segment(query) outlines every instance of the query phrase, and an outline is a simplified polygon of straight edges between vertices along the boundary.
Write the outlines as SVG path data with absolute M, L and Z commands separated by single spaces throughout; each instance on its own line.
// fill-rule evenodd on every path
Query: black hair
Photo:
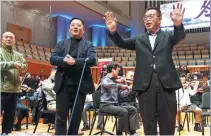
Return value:
M 123 68 L 121 64 L 122 63 L 117 63 L 119 68 L 120 68 L 118 75 L 119 76 L 123 76 Z
M 162 17 L 162 14 L 159 8 L 155 7 L 150 7 L 146 9 L 145 10 L 145 11 L 144 15 L 147 11 L 152 10 L 156 10 L 158 15 L 158 17 Z
M 115 70 L 120 66 L 116 63 L 113 62 L 107 65 L 107 73 L 111 73 L 113 68 L 114 70 L 115 68 Z
M 80 20 L 82 23 L 84 27 L 84 23 L 85 24 L 83 19 L 76 17 L 72 18 L 69 22 L 69 26 L 73 20 Z

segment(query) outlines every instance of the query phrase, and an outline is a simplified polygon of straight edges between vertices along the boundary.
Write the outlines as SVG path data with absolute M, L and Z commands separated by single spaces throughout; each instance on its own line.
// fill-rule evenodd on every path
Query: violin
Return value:
M 126 82 L 129 84 L 133 84 L 133 80 L 131 79 L 126 79 Z

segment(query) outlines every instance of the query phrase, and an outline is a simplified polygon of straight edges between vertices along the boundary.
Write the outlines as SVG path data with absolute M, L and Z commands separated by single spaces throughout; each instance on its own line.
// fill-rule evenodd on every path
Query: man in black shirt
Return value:
M 50 63 L 58 67 L 55 77 L 55 85 L 54 89 L 56 93 L 56 128 L 55 135 L 65 135 L 67 130 L 67 125 L 66 127 L 68 112 L 70 107 L 72 112 L 73 105 L 76 97 L 76 93 L 81 75 L 84 63 L 87 62 L 86 69 L 85 67 L 84 73 L 75 107 L 74 112 L 71 113 L 72 119 L 71 123 L 69 128 L 68 135 L 77 135 L 81 119 L 81 117 L 85 101 L 86 94 L 94 92 L 94 86 L 91 74 L 90 67 L 96 65 L 96 52 L 94 47 L 92 43 L 83 38 L 84 32 L 84 21 L 79 18 L 72 18 L 70 21 L 70 30 L 69 28 L 70 35 L 70 39 L 60 41 L 55 47 L 50 59 Z

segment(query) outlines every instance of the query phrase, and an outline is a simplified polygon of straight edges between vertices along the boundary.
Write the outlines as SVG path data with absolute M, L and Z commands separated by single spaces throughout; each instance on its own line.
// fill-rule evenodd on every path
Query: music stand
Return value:
M 26 78 L 23 83 L 23 84 L 27 84 L 26 85 L 34 90 L 36 90 L 39 84 L 40 80 L 41 79 L 33 78 Z

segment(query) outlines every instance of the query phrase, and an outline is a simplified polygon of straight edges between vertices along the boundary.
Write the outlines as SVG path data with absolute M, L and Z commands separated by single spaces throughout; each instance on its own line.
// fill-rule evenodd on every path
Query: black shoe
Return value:
M 180 132 L 178 131 L 183 131 L 183 126 L 181 125 L 179 125 L 177 131 Z
M 194 126 L 194 131 L 196 131 L 201 132 L 202 130 L 201 131 L 201 126 L 199 124 Z
M 117 135 L 122 135 L 122 132 L 117 132 Z
M 97 127 L 96 129 L 98 130 L 102 130 L 102 127 L 98 126 Z
M 89 130 L 89 126 L 85 126 L 80 130 L 83 131 Z
M 21 131 L 21 125 L 17 124 L 15 124 L 14 129 L 14 131 Z
M 135 130 L 131 130 L 133 131 L 129 131 L 129 134 L 132 136 L 136 136 L 137 134 Z

